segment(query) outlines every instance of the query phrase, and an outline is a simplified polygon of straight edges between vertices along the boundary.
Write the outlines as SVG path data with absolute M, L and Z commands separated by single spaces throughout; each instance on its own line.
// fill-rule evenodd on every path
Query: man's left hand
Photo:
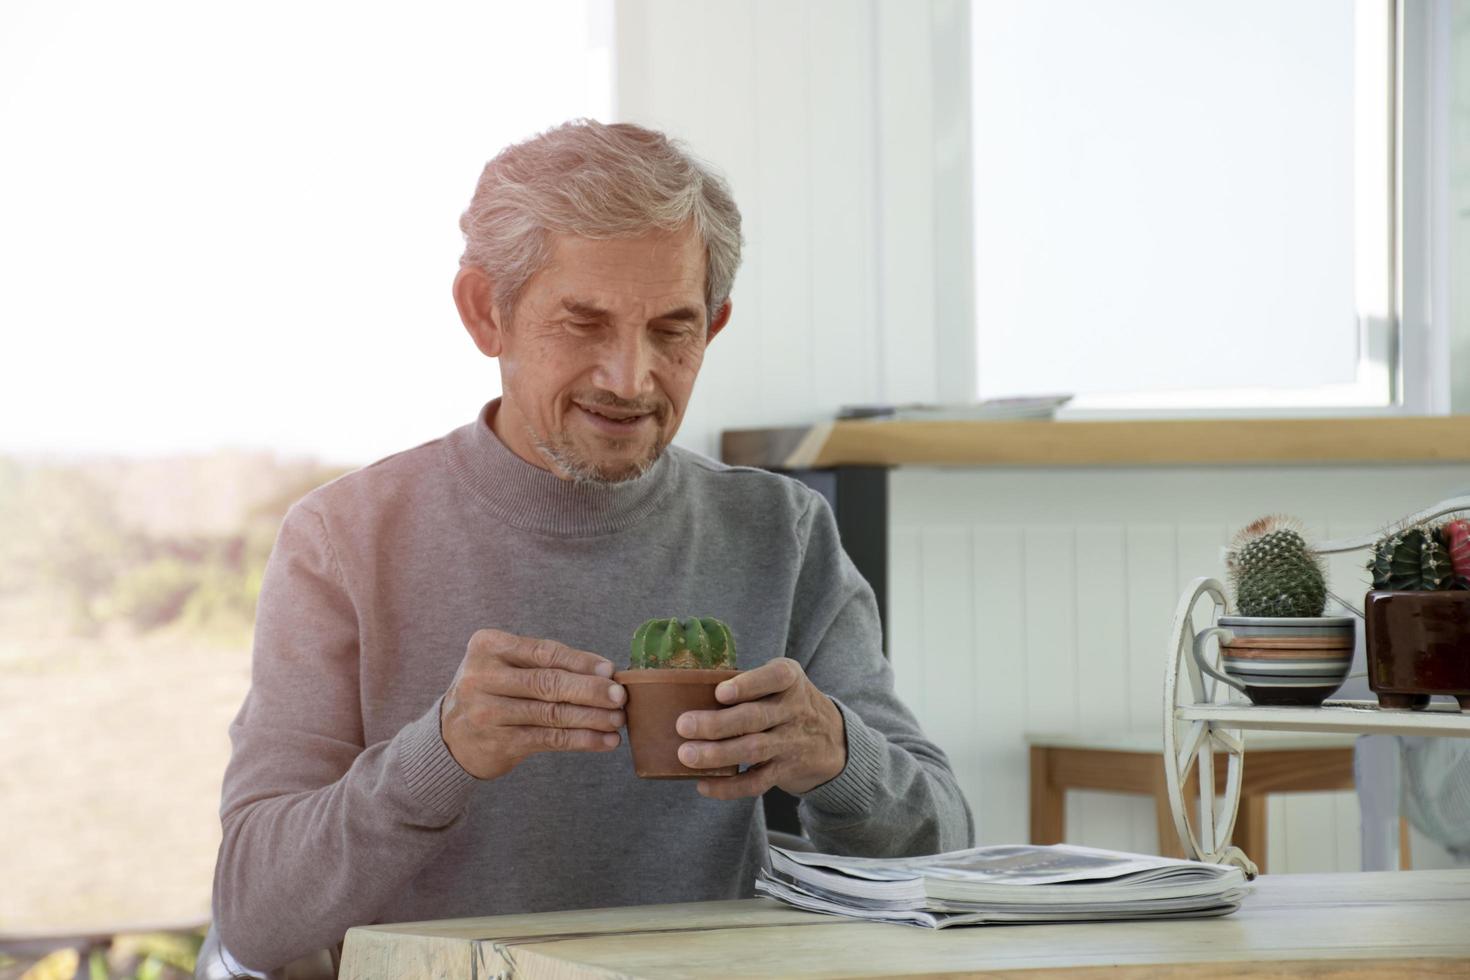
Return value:
M 712 711 L 689 711 L 680 716 L 675 729 L 687 740 L 679 749 L 679 758 L 686 767 L 704 769 L 738 764 L 751 767 L 737 776 L 700 780 L 697 791 L 715 800 L 758 796 L 774 786 L 799 795 L 835 778 L 846 765 L 845 725 L 839 709 L 809 679 L 796 661 L 781 657 L 721 683 L 715 691 L 717 700 L 730 707 Z

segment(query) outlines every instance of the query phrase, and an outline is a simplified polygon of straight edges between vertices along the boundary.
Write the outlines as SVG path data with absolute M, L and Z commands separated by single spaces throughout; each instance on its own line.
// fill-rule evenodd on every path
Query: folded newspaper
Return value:
M 1067 845 L 995 845 L 920 857 L 878 859 L 792 851 L 774 845 L 770 848 L 771 868 L 758 873 L 755 890 L 801 909 L 934 928 L 969 924 L 1086 921 L 1217 916 L 1234 912 L 1250 889 L 1240 868 Z

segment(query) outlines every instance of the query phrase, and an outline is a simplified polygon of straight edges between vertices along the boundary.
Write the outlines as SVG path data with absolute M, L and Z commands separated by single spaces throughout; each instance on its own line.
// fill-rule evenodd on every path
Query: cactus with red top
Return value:
M 1470 583 L 1470 520 L 1462 518 L 1445 523 L 1442 531 L 1455 575 L 1462 581 Z

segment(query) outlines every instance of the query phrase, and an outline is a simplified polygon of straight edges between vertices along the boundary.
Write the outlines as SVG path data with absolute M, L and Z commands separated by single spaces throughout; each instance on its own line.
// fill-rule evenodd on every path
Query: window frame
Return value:
M 1449 303 L 1451 199 L 1449 194 L 1450 0 L 1357 0 L 1358 16 L 1387 16 L 1389 135 L 1389 266 L 1385 316 L 1358 318 L 1358 376 L 1352 383 L 1295 389 L 1243 389 L 1157 394 L 1138 392 L 1114 399 L 1094 396 L 1062 409 L 1059 419 L 1293 417 L 1431 415 L 1470 410 L 1470 383 L 1452 397 L 1451 351 L 1470 349 L 1470 327 L 1453 324 Z M 978 399 L 976 298 L 975 294 L 971 78 L 972 44 L 968 5 L 939 3 L 932 18 L 935 83 L 935 199 L 948 205 L 935 211 L 937 253 L 957 256 L 936 271 L 937 297 L 964 295 L 964 303 L 951 302 L 937 321 L 938 395 L 942 402 L 969 402 Z M 964 153 L 953 152 L 955 132 L 964 132 Z M 963 211 L 965 222 L 945 216 Z

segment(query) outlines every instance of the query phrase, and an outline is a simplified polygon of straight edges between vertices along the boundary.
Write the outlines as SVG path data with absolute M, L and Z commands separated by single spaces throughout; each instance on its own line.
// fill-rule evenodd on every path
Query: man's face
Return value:
M 655 233 L 632 239 L 602 240 L 552 235 L 553 257 L 524 287 L 511 322 L 499 330 L 503 398 L 493 426 L 500 438 L 516 453 L 567 478 L 618 482 L 635 477 L 648 468 L 677 433 L 708 341 L 728 318 L 728 304 L 711 329 L 704 299 L 705 257 L 701 241 L 693 229 L 674 233 Z

